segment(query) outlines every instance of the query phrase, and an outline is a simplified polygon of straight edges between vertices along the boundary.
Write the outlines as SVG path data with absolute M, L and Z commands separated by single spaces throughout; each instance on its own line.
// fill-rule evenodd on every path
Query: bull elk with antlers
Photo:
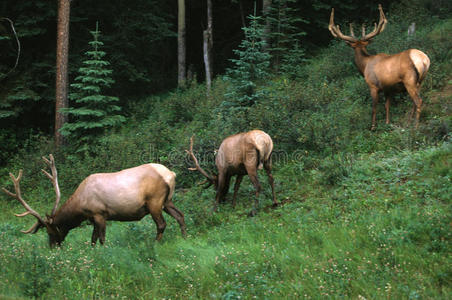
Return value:
M 101 244 L 105 243 L 106 220 L 129 221 L 136 221 L 142 219 L 145 215 L 150 214 L 157 226 L 157 240 L 161 240 L 166 224 L 162 214 L 162 210 L 177 219 L 184 237 L 186 233 L 186 227 L 183 213 L 176 208 L 172 202 L 172 198 L 175 187 L 175 173 L 169 170 L 165 166 L 158 164 L 146 164 L 113 173 L 101 173 L 93 174 L 85 178 L 70 198 L 59 208 L 60 192 L 54 158 L 51 154 L 48 159 L 43 157 L 44 162 L 50 167 L 51 174 L 42 169 L 43 173 L 51 180 L 55 190 L 56 200 L 51 213 L 44 218 L 31 208 L 22 197 L 20 186 L 20 181 L 22 177 L 22 169 L 16 177 L 10 173 L 11 178 L 14 184 L 15 194 L 4 188 L 5 193 L 17 199 L 25 207 L 26 212 L 15 215 L 19 217 L 31 215 L 37 219 L 36 223 L 22 233 L 36 233 L 40 228 L 45 227 L 48 234 L 50 247 L 61 244 L 70 230 L 77 227 L 85 220 L 91 221 L 94 227 L 91 241 L 94 246 L 99 239 Z
M 389 124 L 389 111 L 391 99 L 394 93 L 400 92 L 405 90 L 411 96 L 413 103 L 413 108 L 411 114 L 411 119 L 416 111 L 416 127 L 418 126 L 422 105 L 422 100 L 419 95 L 421 83 L 425 78 L 430 65 L 430 61 L 427 55 L 421 51 L 416 49 L 411 49 L 392 55 L 381 53 L 375 55 L 371 55 L 367 52 L 366 48 L 373 38 L 382 32 L 385 28 L 387 21 L 380 4 L 379 6 L 380 18 L 373 31 L 366 35 L 364 24 L 362 28 L 362 37 L 359 39 L 355 37 L 351 23 L 350 25 L 351 36 L 344 35 L 340 30 L 338 26 L 334 24 L 334 7 L 332 10 L 329 25 L 329 29 L 332 35 L 337 38 L 343 40 L 354 49 L 355 57 L 355 63 L 360 73 L 363 75 L 368 86 L 373 100 L 372 109 L 372 129 L 375 129 L 376 110 L 379 98 L 379 92 L 383 90 L 386 100 L 386 124 Z
M 193 135 L 190 140 L 190 149 L 186 150 L 195 164 L 195 167 L 189 169 L 198 171 L 207 178 L 208 186 L 214 185 L 216 192 L 216 197 L 214 211 L 216 211 L 219 203 L 224 201 L 226 194 L 228 193 L 231 177 L 237 175 L 234 187 L 233 202 L 233 207 L 235 207 L 237 194 L 240 185 L 244 175 L 248 175 L 254 186 L 256 191 L 255 204 L 251 214 L 255 215 L 255 209 L 258 205 L 258 198 L 261 188 L 257 175 L 258 169 L 264 168 L 268 176 L 269 182 L 271 186 L 274 206 L 278 205 L 277 204 L 274 188 L 274 180 L 271 171 L 272 166 L 271 157 L 273 149 L 273 143 L 271 137 L 265 132 L 258 130 L 253 130 L 245 133 L 241 133 L 230 136 L 223 140 L 217 153 L 215 162 L 219 174 L 211 175 L 202 168 L 193 152 Z

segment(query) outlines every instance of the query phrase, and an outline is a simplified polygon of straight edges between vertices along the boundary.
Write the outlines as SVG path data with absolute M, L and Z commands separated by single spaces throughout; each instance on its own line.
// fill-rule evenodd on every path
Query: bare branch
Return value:
M 21 47 L 20 41 L 19 40 L 13 23 L 11 19 L 4 17 L 3 17 L 0 19 L 8 21 L 10 24 L 16 40 L 17 46 L 17 56 L 15 64 L 12 69 L 5 74 L 4 77 L 5 77 L 11 73 L 13 71 L 14 71 L 18 64 L 20 55 Z

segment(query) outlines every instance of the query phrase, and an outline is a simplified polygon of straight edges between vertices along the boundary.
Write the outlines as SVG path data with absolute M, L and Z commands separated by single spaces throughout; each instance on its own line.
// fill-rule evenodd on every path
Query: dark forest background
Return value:
M 71 6 L 69 64 L 69 82 L 72 82 L 91 38 L 90 31 L 94 30 L 96 22 L 99 22 L 105 52 L 113 70 L 113 78 L 116 82 L 108 93 L 119 97 L 125 114 L 132 103 L 139 101 L 143 95 L 161 93 L 175 88 L 177 84 L 177 1 L 138 0 L 134 1 L 101 1 L 73 0 Z M 13 21 L 21 44 L 20 62 L 14 72 L 5 76 L 14 64 L 17 53 L 17 47 L 8 22 L 0 22 L 0 121 L 2 139 L 22 140 L 32 132 L 52 133 L 54 117 L 54 102 L 57 1 L 38 0 L 34 1 L 16 0 L 3 0 L 0 5 L 0 17 L 7 17 Z M 350 21 L 361 22 L 372 21 L 377 14 L 377 4 L 382 3 L 383 7 L 390 11 L 391 1 L 302 1 L 288 2 L 302 20 L 296 24 L 300 32 L 306 33 L 300 38 L 300 46 L 310 58 L 333 39 L 326 28 L 331 7 L 337 8 L 336 19 L 339 24 Z M 244 38 L 242 28 L 250 24 L 246 16 L 262 13 L 262 1 L 247 0 L 235 1 L 213 1 L 213 28 L 214 44 L 213 51 L 214 75 L 222 74 L 231 63 L 229 59 L 234 57 L 233 52 Z M 188 76 L 198 81 L 204 81 L 204 70 L 202 52 L 202 32 L 206 26 L 206 1 L 186 1 L 187 55 Z M 449 1 L 425 2 L 433 15 L 446 14 L 451 5 Z

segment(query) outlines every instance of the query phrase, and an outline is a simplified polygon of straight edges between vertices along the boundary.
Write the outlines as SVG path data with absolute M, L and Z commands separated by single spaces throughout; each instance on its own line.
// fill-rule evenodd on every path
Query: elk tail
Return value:
M 165 178 L 165 180 L 168 186 L 168 194 L 166 200 L 167 201 L 171 201 L 175 190 L 175 182 L 176 174 L 174 172 L 170 172 L 175 176 L 171 176 L 170 178 Z
M 258 156 L 256 156 L 258 160 L 257 163 L 257 169 L 259 170 L 263 168 L 263 164 L 264 158 L 262 154 L 261 156 L 261 151 L 258 150 L 260 149 L 256 149 L 257 155 Z

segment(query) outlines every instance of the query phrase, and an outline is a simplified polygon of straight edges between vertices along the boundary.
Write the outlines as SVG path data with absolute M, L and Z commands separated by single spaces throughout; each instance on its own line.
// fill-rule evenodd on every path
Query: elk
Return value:
M 237 175 L 234 187 L 234 191 L 232 204 L 235 208 L 237 193 L 244 175 L 248 174 L 256 190 L 255 205 L 251 213 L 253 216 L 256 212 L 255 209 L 258 205 L 258 198 L 261 188 L 257 173 L 258 169 L 264 168 L 268 176 L 268 179 L 271 186 L 273 199 L 273 205 L 278 206 L 274 189 L 274 180 L 271 172 L 272 166 L 271 158 L 273 149 L 273 142 L 270 136 L 265 132 L 258 130 L 253 130 L 245 133 L 240 133 L 230 136 L 223 140 L 217 153 L 215 162 L 217 168 L 218 174 L 211 175 L 202 168 L 193 152 L 193 135 L 190 140 L 190 148 L 186 151 L 189 155 L 195 164 L 195 168 L 188 168 L 193 171 L 196 170 L 206 177 L 207 184 L 206 188 L 213 184 L 216 190 L 216 198 L 214 208 L 216 212 L 219 203 L 224 201 L 226 194 L 228 193 L 230 181 L 232 176 Z
M 127 221 L 136 221 L 142 219 L 145 215 L 150 214 L 157 226 L 157 233 L 156 240 L 161 240 L 166 224 L 162 214 L 162 210 L 176 219 L 180 226 L 183 236 L 186 236 L 186 227 L 183 213 L 176 208 L 172 202 L 172 197 L 174 192 L 176 174 L 160 164 L 145 164 L 113 173 L 99 173 L 93 174 L 84 179 L 69 199 L 59 208 L 60 192 L 54 157 L 50 153 L 49 158 L 41 157 L 51 170 L 51 174 L 45 170 L 41 170 L 51 181 L 55 190 L 56 198 L 51 214 L 43 218 L 29 206 L 22 196 L 20 186 L 20 181 L 22 177 L 22 169 L 16 178 L 12 173 L 9 174 L 14 184 L 15 194 L 3 187 L 4 192 L 10 196 L 16 198 L 27 210 L 21 214 L 16 214 L 17 217 L 23 217 L 27 215 L 33 215 L 37 220 L 28 230 L 22 232 L 26 234 L 30 233 L 34 234 L 42 227 L 46 227 L 50 246 L 60 246 L 70 230 L 79 226 L 83 221 L 88 220 L 94 225 L 91 242 L 94 247 L 98 239 L 102 245 L 105 241 L 106 225 L 106 220 Z
M 391 99 L 395 93 L 406 91 L 412 99 L 413 103 L 413 107 L 411 113 L 411 120 L 416 111 L 416 129 L 418 126 L 422 105 L 422 100 L 419 95 L 421 83 L 425 78 L 430 65 L 430 61 L 427 55 L 421 51 L 416 49 L 411 49 L 392 55 L 381 53 L 375 55 L 371 55 L 367 52 L 366 48 L 373 38 L 382 32 L 387 24 L 387 20 L 383 12 L 381 4 L 379 4 L 380 19 L 372 32 L 365 34 L 365 25 L 362 26 L 362 35 L 361 39 L 356 38 L 354 34 L 352 24 L 350 24 L 350 36 L 344 35 L 340 30 L 339 26 L 334 24 L 334 8 L 332 8 L 329 25 L 329 30 L 333 36 L 344 41 L 354 49 L 355 63 L 359 71 L 364 77 L 369 88 L 371 96 L 373 100 L 372 107 L 372 125 L 371 130 L 375 129 L 376 111 L 379 98 L 379 92 L 382 91 L 386 99 L 385 107 L 386 109 L 386 124 L 389 124 L 389 111 Z

